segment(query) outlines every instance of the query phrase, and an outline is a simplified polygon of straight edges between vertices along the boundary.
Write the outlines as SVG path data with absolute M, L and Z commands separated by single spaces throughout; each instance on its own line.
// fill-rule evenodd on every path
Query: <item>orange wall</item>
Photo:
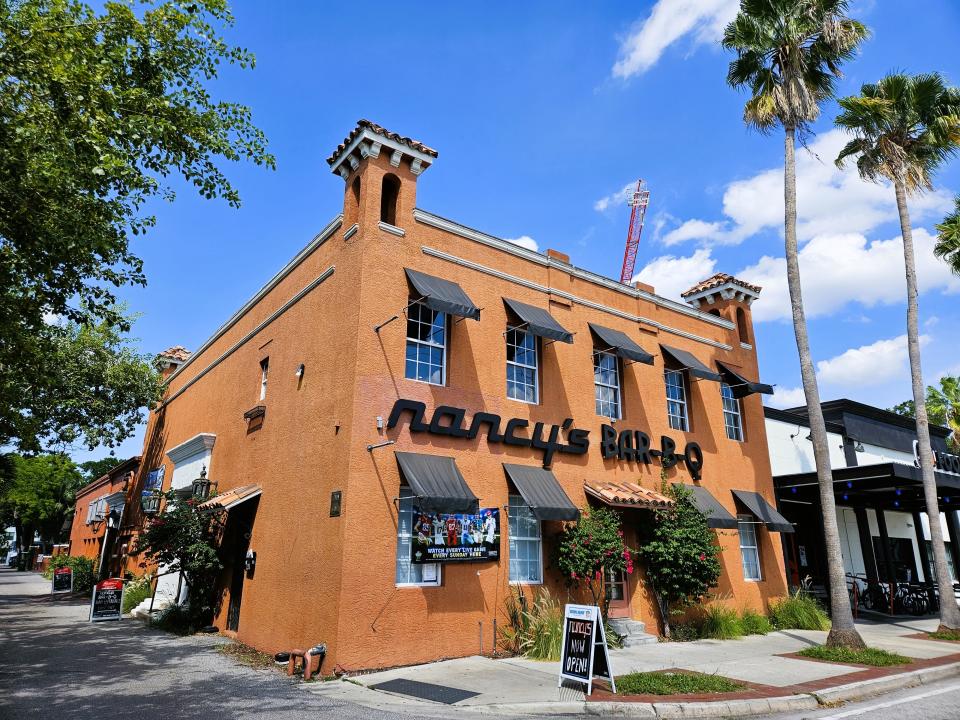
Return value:
M 591 434 L 588 455 L 556 455 L 552 469 L 574 503 L 584 506 L 583 482 L 588 479 L 628 480 L 659 489 L 661 468 L 602 459 L 592 385 L 592 343 L 588 321 L 624 331 L 657 357 L 655 365 L 628 364 L 622 375 L 624 417 L 616 427 L 643 430 L 658 444 L 660 435 L 669 435 L 681 450 L 687 440 L 699 442 L 705 455 L 702 483 L 734 514 L 731 489 L 757 490 L 774 503 L 760 397 L 752 395 L 742 402 L 746 440 L 742 444 L 725 438 L 719 385 L 705 380 L 689 384 L 691 432 L 668 430 L 660 342 L 690 351 L 709 366 L 718 358 L 756 379 L 755 350 L 741 346 L 736 330 L 719 326 L 699 315 L 574 276 L 562 266 L 534 262 L 414 220 L 416 179 L 406 162 L 394 170 L 386 153 L 361 161 L 362 192 L 358 208 L 346 193 L 345 216 L 360 223 L 360 231 L 345 241 L 346 222 L 256 305 L 171 379 L 167 404 L 150 417 L 141 475 L 165 460 L 168 484 L 174 472 L 164 452 L 201 432 L 217 433 L 210 470 L 221 491 L 255 482 L 263 487 L 250 545 L 257 553 L 256 575 L 245 583 L 238 638 L 269 652 L 327 641 L 330 661 L 350 669 L 386 666 L 477 653 L 481 621 L 485 651 L 492 647 L 492 624 L 509 592 L 507 542 L 498 563 L 445 565 L 441 588 L 395 587 L 396 507 L 400 481 L 393 450 L 451 454 L 482 506 L 503 507 L 509 498 L 502 462 L 540 465 L 540 452 L 488 442 L 410 434 L 405 426 L 378 434 L 376 416 L 387 418 L 396 398 L 420 399 L 431 410 L 441 404 L 523 418 L 557 425 L 568 417 Z M 447 387 L 437 387 L 404 379 L 405 322 L 401 318 L 375 333 L 373 327 L 401 311 L 410 300 L 403 266 L 458 282 L 482 311 L 482 321 L 462 320 L 451 325 Z M 545 308 L 576 337 L 574 344 L 551 343 L 541 351 L 541 404 L 532 406 L 505 398 L 504 296 Z M 763 608 L 768 599 L 785 593 L 779 535 L 759 530 L 765 581 L 743 582 L 736 531 L 719 531 L 725 572 L 719 590 L 739 606 Z M 407 233 L 402 238 L 378 228 L 380 179 L 385 172 L 397 173 L 402 182 L 397 224 Z M 181 394 L 177 393 L 331 265 L 336 272 L 267 326 L 253 334 Z M 260 360 L 270 357 L 270 375 L 263 426 L 251 432 L 241 416 L 259 402 Z M 478 270 L 478 266 L 652 322 L 637 322 Z M 641 587 L 633 595 L 632 614 L 656 628 L 655 610 Z M 343 490 L 342 517 L 329 518 L 330 491 Z M 681 464 L 667 472 L 669 481 L 691 482 Z M 368 452 L 366 445 L 390 438 L 396 445 Z M 301 362 L 307 367 L 302 384 L 293 374 Z M 555 534 L 559 524 L 546 524 L 543 535 Z M 461 261 L 427 254 L 425 247 Z

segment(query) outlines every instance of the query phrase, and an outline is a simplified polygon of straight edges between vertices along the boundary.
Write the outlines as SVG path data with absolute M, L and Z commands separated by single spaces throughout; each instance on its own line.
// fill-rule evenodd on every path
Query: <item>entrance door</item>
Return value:
M 605 581 L 606 591 L 606 598 L 608 602 L 608 617 L 630 617 L 630 611 L 626 576 L 623 571 L 607 570 Z
M 236 632 L 239 628 L 240 610 L 245 580 L 248 576 L 245 565 L 246 556 L 249 549 L 252 530 L 259 498 L 255 498 L 230 510 L 222 550 L 226 575 L 226 580 L 229 590 L 229 601 L 225 629 Z

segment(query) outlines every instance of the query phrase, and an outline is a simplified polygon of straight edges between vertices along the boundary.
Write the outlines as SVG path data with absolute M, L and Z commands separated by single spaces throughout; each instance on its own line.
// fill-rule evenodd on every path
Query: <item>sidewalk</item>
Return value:
M 615 676 L 637 671 L 680 669 L 724 676 L 745 683 L 745 691 L 717 698 L 710 704 L 705 696 L 633 698 L 628 702 L 601 689 L 587 700 L 582 691 L 558 687 L 559 662 L 546 663 L 517 658 L 496 660 L 477 656 L 354 676 L 346 682 L 303 685 L 307 691 L 387 711 L 449 717 L 451 707 L 486 713 L 551 714 L 580 713 L 646 716 L 711 716 L 710 709 L 701 706 L 714 705 L 718 715 L 741 715 L 816 708 L 820 702 L 837 702 L 960 674 L 960 644 L 908 637 L 937 629 L 936 618 L 886 623 L 860 621 L 857 626 L 868 645 L 915 658 L 914 664 L 892 669 L 833 664 L 787 656 L 805 648 L 824 643 L 827 633 L 814 631 L 784 631 L 727 641 L 704 640 L 687 643 L 662 643 L 610 651 Z

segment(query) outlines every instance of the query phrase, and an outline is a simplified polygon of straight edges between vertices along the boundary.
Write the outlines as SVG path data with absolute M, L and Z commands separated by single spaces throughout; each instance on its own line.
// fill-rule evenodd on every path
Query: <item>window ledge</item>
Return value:
M 404 237 L 406 233 L 403 229 L 387 223 L 382 221 L 378 222 L 378 226 L 381 230 L 399 237 Z
M 343 239 L 348 240 L 359 231 L 359 223 L 355 223 L 344 232 Z
M 753 345 L 748 343 L 741 342 L 740 345 L 741 348 L 747 350 L 751 350 L 753 349 Z
M 265 416 L 266 406 L 261 404 L 252 408 L 244 413 L 243 417 L 247 420 L 251 420 L 256 418 Z

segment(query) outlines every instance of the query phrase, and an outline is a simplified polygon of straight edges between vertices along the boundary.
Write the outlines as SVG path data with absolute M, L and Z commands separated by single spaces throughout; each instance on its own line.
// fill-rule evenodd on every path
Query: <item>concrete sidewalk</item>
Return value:
M 348 682 L 304 685 L 310 692 L 349 700 L 375 709 L 446 717 L 451 707 L 481 712 L 562 713 L 603 712 L 601 706 L 625 703 L 586 702 L 583 691 L 558 687 L 559 662 L 547 663 L 518 658 L 496 660 L 477 656 L 350 677 Z M 724 676 L 745 682 L 757 699 L 781 694 L 792 701 L 781 703 L 783 711 L 818 706 L 817 693 L 832 685 L 843 685 L 847 675 L 855 688 L 842 690 L 836 697 L 855 696 L 857 687 L 866 683 L 887 683 L 882 689 L 894 689 L 897 681 L 867 679 L 865 668 L 782 656 L 825 642 L 826 633 L 813 631 L 783 631 L 728 641 L 703 640 L 687 643 L 662 643 L 611 651 L 611 663 L 616 676 L 635 671 L 681 669 Z M 920 661 L 958 655 L 960 645 L 908 636 L 937 629 L 936 618 L 886 624 L 862 620 L 857 626 L 869 646 L 897 652 Z M 463 691 L 464 697 L 448 705 L 376 688 L 387 682 L 392 690 L 400 679 Z M 906 684 L 922 683 L 927 675 L 940 677 L 960 670 L 905 667 L 899 673 L 918 673 Z M 709 704 L 697 702 L 675 710 L 681 714 L 695 711 L 693 706 Z M 629 714 L 645 714 L 639 704 L 632 704 Z M 729 714 L 747 714 L 754 711 L 729 707 Z M 771 706 L 760 704 L 760 711 L 774 712 Z M 617 701 L 613 696 L 603 700 Z

